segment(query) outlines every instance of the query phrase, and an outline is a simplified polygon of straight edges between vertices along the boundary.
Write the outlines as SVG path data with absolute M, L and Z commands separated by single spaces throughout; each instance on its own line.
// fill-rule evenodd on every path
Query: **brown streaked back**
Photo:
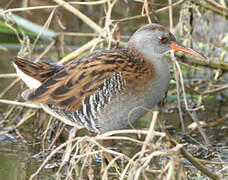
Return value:
M 20 70 L 32 78 L 33 78 L 41 82 L 42 83 L 48 79 L 50 77 L 61 70 L 63 66 L 58 65 L 56 64 L 52 64 L 45 62 L 40 62 L 34 63 L 30 61 L 25 60 L 21 58 L 16 57 L 14 61 L 14 62 Z

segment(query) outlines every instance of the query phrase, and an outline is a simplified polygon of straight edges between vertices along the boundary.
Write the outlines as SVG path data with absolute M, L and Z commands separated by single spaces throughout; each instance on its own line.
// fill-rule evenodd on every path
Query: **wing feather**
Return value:
M 104 81 L 119 72 L 120 72 L 120 66 L 126 58 L 124 54 L 119 53 L 110 51 L 110 53 L 104 52 L 96 53 L 86 57 L 82 58 L 75 62 L 70 64 L 66 65 L 66 67 L 48 79 L 38 88 L 30 94 L 27 98 L 27 100 L 36 103 L 46 104 L 49 103 L 53 103 L 62 108 L 73 111 L 79 109 L 82 105 L 83 100 L 87 98 L 91 95 L 96 93 L 96 91 L 104 85 Z
M 148 79 L 154 78 L 154 69 L 151 64 L 146 63 L 143 58 L 138 57 L 138 59 L 134 56 L 132 59 L 126 52 L 126 48 L 121 50 L 102 51 L 98 53 L 94 53 L 88 56 L 77 59 L 72 63 L 65 66 L 62 70 L 58 72 L 48 79 L 38 88 L 29 95 L 27 99 L 28 100 L 35 103 L 47 104 L 48 103 L 53 103 L 62 108 L 68 110 L 74 111 L 82 107 L 82 103 L 86 100 L 88 100 L 89 96 L 96 94 L 96 92 L 104 87 L 105 80 L 111 78 L 117 74 L 121 74 L 121 86 L 130 90 L 134 90 L 135 93 L 139 92 L 143 84 L 149 82 Z

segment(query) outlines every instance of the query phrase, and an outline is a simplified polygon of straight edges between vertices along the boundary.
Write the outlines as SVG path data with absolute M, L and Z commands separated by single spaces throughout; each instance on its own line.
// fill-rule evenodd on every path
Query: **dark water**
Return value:
M 0 179 L 3 180 L 24 180 L 29 179 L 29 178 L 39 167 L 40 163 L 32 157 L 35 153 L 39 153 L 36 150 L 38 149 L 28 145 L 23 145 L 8 143 L 5 144 L 0 144 Z M 40 176 L 39 174 L 39 178 L 43 180 L 50 179 L 55 179 L 50 176 L 54 173 L 49 170 L 44 170 Z
M 17 53 L 16 51 L 10 51 L 12 50 L 5 51 L 1 51 L 0 49 L 0 74 L 11 73 L 15 73 L 15 71 L 12 65 L 12 61 L 13 61 Z M 4 94 L 6 95 L 1 98 L 5 99 L 14 100 L 17 96 L 18 89 L 19 85 L 19 83 L 17 83 L 14 87 L 9 90 L 8 93 Z M 17 78 L 0 78 L 0 95 L 6 87 L 8 87 L 11 82 L 12 82 Z M 7 105 L 5 104 L 0 103 L 0 110 L 1 114 L 5 109 L 6 111 Z

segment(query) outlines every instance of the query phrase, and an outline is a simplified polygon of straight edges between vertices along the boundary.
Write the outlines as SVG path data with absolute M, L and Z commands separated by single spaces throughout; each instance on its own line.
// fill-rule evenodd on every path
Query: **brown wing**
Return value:
M 60 107 L 65 109 L 72 110 L 76 110 L 81 107 L 83 99 L 88 97 L 93 94 L 97 91 L 99 87 L 102 87 L 106 78 L 109 78 L 119 71 L 123 68 L 127 69 L 126 60 L 126 56 L 120 51 L 106 51 L 104 52 L 96 53 L 78 60 L 78 61 L 68 65 L 63 69 L 52 77 L 45 81 L 43 84 L 27 97 L 27 100 L 38 103 L 54 103 Z
M 26 74 L 31 77 L 41 82 L 43 82 L 56 73 L 61 70 L 62 67 L 63 69 L 63 66 L 55 64 L 51 64 L 43 61 L 43 62 L 34 63 L 30 61 L 29 61 L 16 57 L 14 62 L 20 70 L 21 70 Z

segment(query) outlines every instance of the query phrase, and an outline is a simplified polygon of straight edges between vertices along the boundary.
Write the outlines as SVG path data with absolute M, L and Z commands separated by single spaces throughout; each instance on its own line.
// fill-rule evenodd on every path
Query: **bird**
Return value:
M 117 49 L 106 50 L 106 49 L 99 50 L 81 57 L 74 59 L 70 63 L 63 65 L 41 61 L 36 63 L 17 57 L 15 59 L 13 64 L 19 77 L 26 83 L 29 88 L 22 93 L 22 97 L 28 102 L 38 104 L 48 113 L 68 124 L 77 128 L 86 128 L 99 134 L 102 134 L 109 131 L 123 129 L 147 113 L 146 109 L 150 109 L 161 101 L 167 91 L 170 79 L 169 63 L 164 55 L 172 50 L 185 52 L 194 56 L 205 59 L 203 55 L 189 48 L 184 47 L 177 42 L 173 34 L 165 27 L 156 23 L 152 23 L 140 27 L 130 38 L 125 47 Z

